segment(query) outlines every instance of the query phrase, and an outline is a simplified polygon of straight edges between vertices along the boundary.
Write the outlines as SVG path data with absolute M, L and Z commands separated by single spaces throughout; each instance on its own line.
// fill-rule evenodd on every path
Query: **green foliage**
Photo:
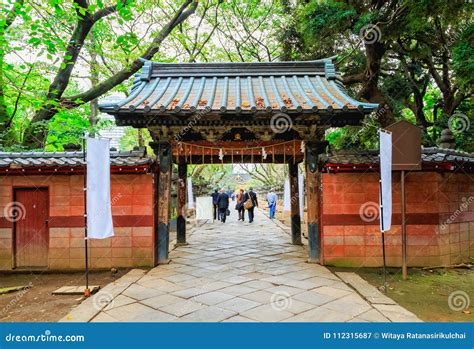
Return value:
M 82 139 L 84 136 L 85 132 L 91 132 L 90 125 L 88 118 L 84 117 L 85 113 L 87 112 L 88 106 L 80 108 L 58 112 L 48 124 L 48 135 L 46 139 L 45 146 L 45 151 L 63 151 L 63 144 L 78 144 L 82 145 Z
M 341 43 L 348 35 L 348 31 L 356 13 L 354 9 L 343 2 L 331 1 L 323 2 L 315 1 L 311 1 L 296 8 L 296 15 L 292 20 L 293 24 L 296 28 L 297 34 L 302 41 L 302 45 L 298 46 L 298 52 L 293 53 L 294 59 L 311 59 L 331 56 L 345 49 Z
M 126 127 L 124 135 L 121 137 L 119 142 L 120 146 L 120 150 L 128 151 L 132 150 L 136 147 L 140 147 L 140 143 L 147 148 L 147 154 L 153 154 L 153 151 L 149 144 L 152 140 L 149 131 L 146 129 L 138 129 L 130 127 Z
M 474 35 L 472 6 L 463 0 L 402 0 L 387 2 L 378 2 L 339 0 L 315 1 L 297 1 L 292 11 L 292 19 L 287 28 L 282 30 L 286 57 L 293 59 L 315 59 L 338 55 L 338 69 L 346 76 L 365 76 L 369 73 L 377 72 L 377 88 L 380 93 L 373 102 L 385 101 L 396 120 L 404 119 L 421 126 L 423 130 L 423 142 L 426 147 L 436 145 L 442 130 L 447 127 L 451 110 L 464 113 L 469 119 L 472 102 L 468 97 L 472 94 L 474 70 Z M 347 127 L 330 131 L 327 136 L 331 144 L 337 148 L 369 148 L 376 145 L 378 124 L 371 117 L 359 128 Z M 378 32 L 377 48 L 364 42 L 360 36 L 362 27 L 375 24 Z M 350 85 L 348 91 L 361 100 L 359 94 L 371 81 L 363 79 Z M 459 149 L 472 150 L 468 135 L 457 133 L 455 137 Z M 383 54 L 380 65 L 369 65 L 369 48 L 378 50 Z M 439 82 L 435 78 L 436 71 L 442 77 L 438 80 L 446 81 L 447 91 L 443 92 Z M 415 91 L 422 95 L 421 108 L 419 99 L 415 99 Z M 434 68 L 430 70 L 427 64 L 431 61 Z M 465 98 L 459 106 L 457 101 Z
M 327 132 L 326 137 L 333 149 L 337 150 L 350 149 L 376 149 L 378 145 L 378 139 L 377 132 L 378 126 L 373 118 L 367 116 L 362 127 L 346 126 L 346 127 L 331 129 Z
M 460 106 L 457 112 L 457 118 L 461 118 L 462 125 L 467 125 L 461 128 L 461 130 L 457 131 L 455 130 L 456 147 L 470 153 L 474 153 L 474 110 L 473 106 L 472 99 L 463 102 Z
M 89 105 L 86 104 L 78 108 L 70 110 L 64 110 L 59 112 L 47 123 L 48 129 L 48 136 L 47 136 L 44 148 L 45 151 L 64 151 L 64 144 L 77 144 L 82 145 L 82 140 L 85 134 L 96 134 L 102 129 L 112 126 L 114 122 L 107 120 L 100 120 L 93 128 L 90 124 L 90 120 L 85 116 L 89 115 L 90 111 Z
M 193 186 L 193 192 L 195 196 L 208 195 L 216 189 L 224 188 L 225 189 L 235 189 L 235 182 L 233 182 L 231 174 L 232 172 L 233 166 L 229 164 L 209 164 L 207 165 L 188 165 L 188 176 L 192 178 Z
M 459 82 L 460 88 L 467 91 L 472 91 L 472 87 L 474 86 L 474 20 L 471 20 L 467 25 L 464 31 L 455 36 L 459 38 L 453 46 L 453 68 L 456 74 L 456 77 Z

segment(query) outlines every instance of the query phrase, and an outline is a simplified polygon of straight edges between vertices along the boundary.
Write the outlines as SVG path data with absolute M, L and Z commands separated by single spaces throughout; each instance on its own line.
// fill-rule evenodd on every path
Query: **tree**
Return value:
M 12 70 L 12 66 L 8 64 L 5 64 L 5 56 L 10 48 L 10 43 L 5 34 L 9 29 L 17 17 L 21 15 L 24 18 L 28 18 L 27 10 L 23 8 L 24 6 L 24 0 L 18 0 L 13 2 L 9 8 L 1 8 L 2 16 L 0 20 L 0 121 L 1 125 L 0 132 L 6 132 L 7 127 L 11 125 L 12 120 L 18 109 L 18 105 L 21 97 L 22 89 L 19 89 L 15 103 L 15 106 L 10 115 L 6 102 L 5 89 L 5 76 L 4 69 Z M 32 69 L 28 69 L 27 77 Z
M 293 9 L 287 0 L 283 2 L 292 9 L 294 21 L 282 32 L 286 59 L 312 59 L 337 55 L 338 68 L 344 73 L 344 83 L 357 93 L 357 98 L 378 103 L 382 106 L 375 116 L 380 125 L 385 126 L 396 119 L 408 118 L 424 129 L 425 145 L 435 145 L 440 129 L 447 127 L 448 119 L 458 110 L 467 109 L 464 104 L 471 104 L 465 99 L 472 94 L 473 58 L 473 29 L 472 12 L 467 2 L 460 0 L 451 1 L 433 0 L 352 1 L 348 0 L 329 1 L 299 1 Z M 357 142 L 353 136 L 374 136 L 377 125 L 368 120 L 365 127 L 373 127 L 372 131 L 360 132 L 348 127 L 344 132 L 337 131 L 339 136 L 348 138 L 345 144 L 373 144 L 372 140 Z M 465 117 L 473 119 L 472 111 Z M 439 96 L 433 104 L 432 96 Z
M 195 14 L 196 20 L 192 22 L 184 22 L 178 26 L 176 30 L 170 34 L 170 39 L 165 43 L 167 51 L 172 51 L 180 61 L 200 62 L 215 61 L 240 61 L 244 62 L 255 61 L 272 61 L 278 59 L 281 54 L 281 44 L 278 39 L 279 29 L 286 20 L 288 15 L 278 1 L 238 0 L 206 0 L 201 2 Z
M 273 188 L 278 191 L 282 191 L 285 181 L 288 176 L 287 165 L 267 164 L 239 164 L 241 170 L 248 174 L 258 185 L 258 186 L 268 190 L 269 189 Z
M 195 196 L 204 195 L 209 195 L 213 190 L 221 188 L 235 188 L 235 183 L 231 180 L 232 165 L 228 164 L 208 164 L 202 165 L 188 165 L 188 177 L 192 178 L 193 188 L 193 192 Z
M 163 25 L 157 24 L 146 47 L 136 44 L 136 49 L 142 51 L 120 69 L 85 91 L 74 94 L 68 93 L 74 70 L 77 66 L 87 40 L 90 36 L 93 28 L 103 25 L 106 19 L 110 30 L 124 31 L 120 25 L 140 17 L 146 7 L 156 8 L 156 2 L 147 0 L 137 3 L 131 0 L 118 0 L 114 4 L 99 0 L 93 4 L 87 0 L 49 0 L 43 4 L 33 2 L 15 1 L 8 11 L 3 7 L 1 12 L 7 12 L 6 20 L 1 22 L 1 34 L 0 41 L 2 52 L 0 59 L 14 51 L 9 38 L 19 34 L 12 29 L 30 28 L 26 32 L 30 40 L 20 48 L 48 55 L 52 81 L 49 85 L 43 98 L 43 102 L 35 112 L 26 131 L 24 142 L 31 147 L 40 146 L 46 136 L 44 127 L 39 130 L 37 126 L 50 120 L 58 111 L 72 109 L 98 98 L 129 78 L 143 66 L 143 59 L 152 59 L 159 50 L 163 42 L 174 29 L 194 13 L 198 3 L 192 0 L 183 0 L 180 6 L 171 16 L 161 18 Z M 133 42 L 137 40 L 137 35 L 126 31 L 124 35 L 117 35 L 117 40 L 122 47 L 133 46 Z M 0 103 L 1 121 L 11 118 L 5 115 L 6 108 L 2 107 L 1 98 L 4 93 L 1 79 L 6 65 L 2 64 L 0 68 Z M 15 28 L 14 21 L 19 15 L 23 21 Z M 3 123 L 4 130 L 7 125 Z

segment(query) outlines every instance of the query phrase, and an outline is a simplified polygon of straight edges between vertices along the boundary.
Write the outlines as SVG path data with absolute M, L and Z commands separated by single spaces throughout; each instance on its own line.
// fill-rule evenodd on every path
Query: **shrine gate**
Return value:
M 129 96 L 121 100 L 106 100 L 99 105 L 101 111 L 113 115 L 118 126 L 132 126 L 136 128 L 148 128 L 153 139 L 151 145 L 158 157 L 160 169 L 155 182 L 156 198 L 160 198 L 155 204 L 155 264 L 168 263 L 170 198 L 172 163 L 178 164 L 178 202 L 177 243 L 186 243 L 185 205 L 186 201 L 187 164 L 233 163 L 272 163 L 288 165 L 292 198 L 298 196 L 298 164 L 305 161 L 309 252 L 309 262 L 319 262 L 321 247 L 320 217 L 321 197 L 321 173 L 318 163 L 319 155 L 324 153 L 328 144 L 324 137 L 327 128 L 349 125 L 360 125 L 365 116 L 378 108 L 378 104 L 360 102 L 350 97 L 346 92 L 331 58 L 313 61 L 256 63 L 189 63 L 169 64 L 145 61 L 140 73 L 136 74 Z M 298 200 L 291 200 L 291 226 L 292 244 L 301 244 L 301 220 Z

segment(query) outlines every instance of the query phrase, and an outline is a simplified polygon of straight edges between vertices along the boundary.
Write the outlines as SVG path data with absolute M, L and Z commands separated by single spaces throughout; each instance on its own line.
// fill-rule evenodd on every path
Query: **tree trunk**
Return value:
M 0 132 L 5 131 L 7 123 L 8 123 L 9 119 L 9 117 L 5 100 L 4 89 L 3 65 L 4 61 L 4 56 L 3 51 L 0 51 Z
M 144 148 L 145 146 L 143 134 L 143 129 L 138 129 L 137 132 L 137 142 L 140 149 Z
M 91 45 L 92 49 L 90 53 L 90 78 L 91 86 L 94 87 L 99 83 L 98 68 L 99 68 L 97 59 L 97 55 L 95 49 L 96 41 L 94 35 L 91 35 Z M 99 100 L 95 99 L 90 102 L 90 114 L 89 118 L 90 124 L 93 128 L 97 124 L 99 111 L 98 106 L 98 101 Z
M 44 143 L 47 134 L 47 130 L 45 127 L 42 132 L 36 132 L 35 129 L 38 123 L 49 120 L 57 113 L 61 98 L 69 83 L 71 75 L 80 52 L 84 44 L 86 38 L 94 24 L 89 15 L 79 19 L 73 32 L 70 38 L 60 67 L 55 77 L 48 90 L 45 103 L 35 114 L 32 119 L 29 126 L 25 132 L 23 144 L 29 147 L 37 147 Z
M 379 42 L 365 45 L 366 51 L 366 58 L 365 81 L 361 90 L 359 96 L 373 103 L 378 103 L 383 106 L 387 104 L 383 95 L 378 86 L 380 74 L 382 59 L 386 51 L 384 44 Z M 378 120 L 382 127 L 388 126 L 395 121 L 394 113 L 388 108 L 382 108 L 377 114 Z
M 57 113 L 58 107 L 70 109 L 91 101 L 101 96 L 129 78 L 143 66 L 143 62 L 137 58 L 131 65 L 100 83 L 85 92 L 75 96 L 65 97 L 62 96 L 69 83 L 70 77 L 78 56 L 82 48 L 85 39 L 95 23 L 101 18 L 115 11 L 115 5 L 109 9 L 103 9 L 98 11 L 94 14 L 79 19 L 76 27 L 70 39 L 63 61 L 63 63 L 49 89 L 44 106 L 36 112 L 25 134 L 23 144 L 31 148 L 41 146 L 44 142 L 47 132 L 34 132 L 38 123 L 49 120 Z M 141 57 L 141 58 L 150 60 L 158 52 L 162 42 L 166 39 L 173 29 L 195 12 L 198 2 L 191 0 L 185 0 L 172 18 L 167 22 Z

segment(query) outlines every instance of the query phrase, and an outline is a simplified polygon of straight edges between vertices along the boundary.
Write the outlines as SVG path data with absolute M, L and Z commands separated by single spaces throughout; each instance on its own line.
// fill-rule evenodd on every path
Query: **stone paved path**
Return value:
M 370 304 L 337 276 L 323 266 L 306 263 L 306 247 L 290 245 L 290 236 L 260 212 L 256 212 L 256 219 L 253 224 L 237 222 L 235 215 L 233 210 L 228 223 L 213 222 L 199 227 L 188 238 L 189 245 L 179 247 L 170 253 L 171 263 L 157 267 L 142 275 L 136 276 L 133 282 L 118 295 L 111 296 L 111 302 L 92 318 L 91 322 L 108 321 L 145 321 L 230 322 L 251 321 L 267 322 L 286 321 L 291 322 L 382 321 L 419 321 L 413 314 L 393 303 L 382 311 Z M 78 318 L 73 310 L 67 319 L 74 321 Z M 107 297 L 107 288 L 105 288 L 96 296 Z

